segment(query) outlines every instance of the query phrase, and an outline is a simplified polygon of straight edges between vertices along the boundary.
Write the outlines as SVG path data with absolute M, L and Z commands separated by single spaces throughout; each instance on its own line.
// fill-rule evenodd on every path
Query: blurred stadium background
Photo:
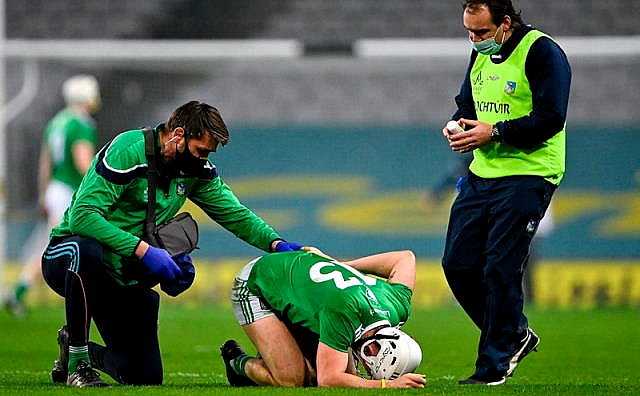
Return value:
M 212 157 L 223 177 L 241 199 L 291 240 L 313 244 L 333 255 L 346 258 L 391 249 L 413 249 L 423 264 L 419 300 L 427 305 L 447 303 L 450 298 L 438 265 L 448 216 L 448 202 L 426 210 L 420 200 L 456 159 L 440 136 L 440 128 L 454 110 L 454 98 L 466 68 L 469 50 L 461 23 L 461 1 L 373 0 L 149 0 L 145 1 L 13 0 L 4 1 L 4 82 L 5 151 L 7 168 L 5 183 L 8 269 L 5 284 L 16 273 L 21 249 L 37 217 L 36 204 L 37 155 L 45 122 L 63 105 L 60 84 L 73 73 L 88 72 L 99 77 L 104 105 L 97 117 L 100 145 L 120 131 L 162 122 L 176 106 L 195 98 L 219 107 L 231 131 L 231 143 Z M 640 117 L 637 108 L 640 98 L 640 2 L 632 0 L 515 1 L 526 21 L 556 37 L 564 45 L 573 67 L 573 87 L 568 119 L 568 173 L 554 200 L 554 228 L 537 245 L 539 257 L 533 272 L 537 302 L 548 307 L 615 305 L 640 306 Z M 219 266 L 203 266 L 191 296 L 225 297 L 227 281 L 236 266 L 262 253 L 227 235 L 216 225 L 202 218 L 199 259 Z

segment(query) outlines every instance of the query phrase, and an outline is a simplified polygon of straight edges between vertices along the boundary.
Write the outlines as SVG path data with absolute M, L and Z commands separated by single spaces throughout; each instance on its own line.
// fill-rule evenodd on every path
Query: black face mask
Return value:
M 185 147 L 183 152 L 179 152 L 176 146 L 176 156 L 175 163 L 183 175 L 190 176 L 196 176 L 202 173 L 205 166 L 207 162 L 207 159 L 201 159 L 193 155 L 189 149 L 188 144 L 186 137 L 185 138 Z

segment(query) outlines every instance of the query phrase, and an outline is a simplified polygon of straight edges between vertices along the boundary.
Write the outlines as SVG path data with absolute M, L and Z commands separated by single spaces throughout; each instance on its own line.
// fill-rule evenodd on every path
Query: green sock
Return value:
M 90 361 L 88 351 L 88 344 L 83 346 L 69 346 L 69 355 L 68 370 L 69 374 L 75 372 L 77 365 L 80 360 L 83 360 L 90 365 Z
M 247 375 L 245 371 L 245 367 L 246 363 L 252 357 L 246 354 L 243 354 L 234 359 L 230 361 L 231 366 L 235 372 L 246 377 Z
M 16 301 L 20 302 L 23 300 L 24 296 L 27 291 L 29 287 L 29 285 L 21 282 L 16 287 L 14 291 Z

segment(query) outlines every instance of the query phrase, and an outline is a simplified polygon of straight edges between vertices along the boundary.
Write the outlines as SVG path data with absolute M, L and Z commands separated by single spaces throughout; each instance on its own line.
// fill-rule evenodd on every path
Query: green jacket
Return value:
M 124 285 L 137 283 L 126 275 L 128 271 L 126 259 L 132 256 L 143 232 L 147 203 L 147 160 L 145 154 L 144 136 L 142 130 L 131 130 L 120 134 L 98 152 L 91 166 L 74 195 L 61 224 L 52 231 L 51 237 L 64 237 L 73 235 L 94 238 L 104 247 L 104 260 L 107 270 L 115 280 Z M 215 166 L 208 161 L 201 174 L 196 177 L 172 177 L 164 176 L 159 179 L 156 194 L 156 223 L 161 224 L 172 218 L 183 206 L 187 198 L 202 209 L 210 218 L 241 239 L 262 250 L 269 251 L 271 241 L 281 238 L 268 224 L 241 203 L 228 186 L 218 177 Z M 156 134 L 157 157 L 159 157 L 159 141 Z

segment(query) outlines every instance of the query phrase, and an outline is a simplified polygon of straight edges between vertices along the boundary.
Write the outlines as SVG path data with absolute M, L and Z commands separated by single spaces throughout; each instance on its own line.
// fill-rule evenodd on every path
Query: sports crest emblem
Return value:
M 176 194 L 180 196 L 183 195 L 185 195 L 186 191 L 186 184 L 181 182 L 176 184 Z
M 514 94 L 516 89 L 516 82 L 512 81 L 507 81 L 504 88 L 504 92 L 510 95 Z

